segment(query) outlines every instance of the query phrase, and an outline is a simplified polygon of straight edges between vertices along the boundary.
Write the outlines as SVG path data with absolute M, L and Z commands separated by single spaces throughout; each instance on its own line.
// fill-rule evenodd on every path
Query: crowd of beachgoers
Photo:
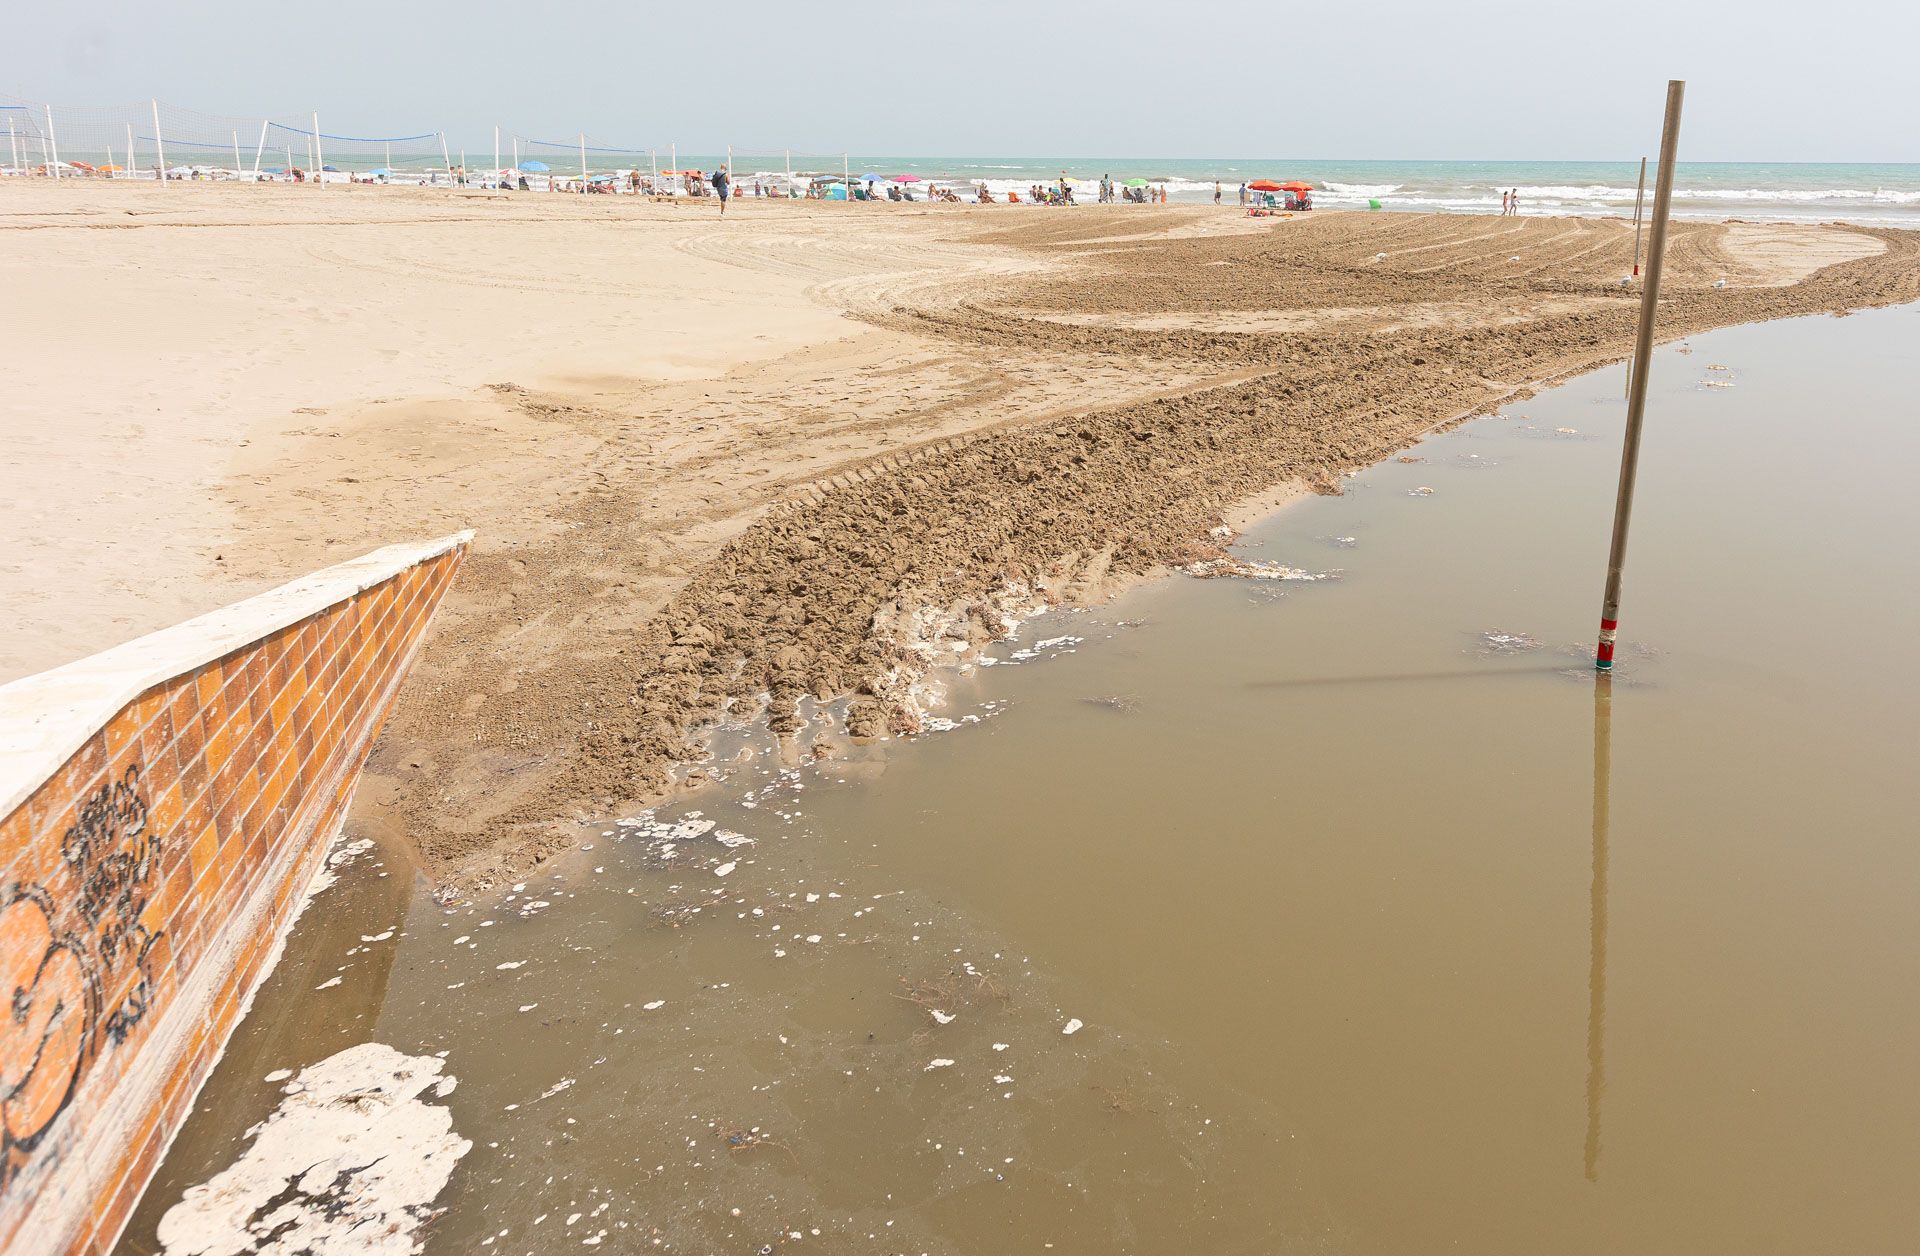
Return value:
M 254 170 L 213 165 L 176 165 L 165 170 L 167 182 L 309 183 L 314 182 L 425 187 L 458 187 L 489 191 L 647 196 L 651 198 L 708 197 L 913 203 L 922 202 L 1072 205 L 1083 203 L 1085 182 L 1063 173 L 1055 180 L 997 192 L 986 181 L 929 179 L 912 174 L 757 173 L 734 180 L 724 170 L 618 170 L 572 174 L 557 172 L 537 161 L 495 170 L 468 170 L 464 168 L 339 170 L 329 164 L 317 172 L 297 165 Z M 70 179 L 156 180 L 156 171 L 74 161 L 0 168 L 0 176 Z M 1102 174 L 1090 198 L 1100 204 L 1167 204 L 1172 196 L 1167 181 L 1135 178 L 1122 181 Z M 1242 181 L 1235 192 L 1238 206 L 1260 209 L 1310 209 L 1308 185 Z M 1215 181 L 1211 200 L 1221 205 L 1228 194 L 1224 184 Z

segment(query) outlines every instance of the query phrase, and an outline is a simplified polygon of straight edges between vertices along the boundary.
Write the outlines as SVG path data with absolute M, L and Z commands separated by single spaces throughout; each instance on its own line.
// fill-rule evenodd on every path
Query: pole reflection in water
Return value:
M 1610 820 L 1611 732 L 1611 676 L 1603 672 L 1595 677 L 1593 758 L 1592 873 L 1590 895 L 1590 946 L 1587 1103 L 1587 1124 L 1584 1159 L 1585 1175 L 1589 1181 L 1597 1181 L 1600 1150 L 1600 1107 L 1605 1085 L 1604 1046 L 1607 916 L 1606 909 L 1608 844 Z

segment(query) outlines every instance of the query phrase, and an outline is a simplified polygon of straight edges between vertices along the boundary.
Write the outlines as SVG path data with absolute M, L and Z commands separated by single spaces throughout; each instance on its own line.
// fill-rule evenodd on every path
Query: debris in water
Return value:
M 1132 713 L 1138 709 L 1140 699 L 1135 695 L 1107 695 L 1082 699 L 1086 703 L 1105 707 L 1123 713 Z
M 730 861 L 719 865 L 713 869 L 713 874 L 717 877 L 725 877 L 735 870 L 737 863 Z
M 1070 1036 L 1076 1033 L 1084 1027 L 1083 1022 L 1077 1018 L 1073 1018 L 1068 1020 L 1062 1030 L 1063 1036 Z
M 932 1071 L 938 1069 L 950 1067 L 954 1065 L 957 1061 L 947 1058 L 935 1058 L 928 1063 L 923 1069 L 923 1071 Z
M 162 1253 L 357 1251 L 402 1254 L 419 1250 L 418 1229 L 436 1214 L 431 1205 L 472 1143 L 453 1133 L 450 1109 L 425 1101 L 450 1094 L 455 1078 L 440 1075 L 445 1061 L 433 1056 L 409 1057 L 381 1043 L 362 1043 L 302 1070 L 285 1088 L 281 1105 L 250 1132 L 253 1143 L 234 1163 L 207 1182 L 191 1187 L 160 1220 L 157 1235 Z
M 1539 648 L 1540 643 L 1536 639 L 1525 633 L 1513 633 L 1497 630 L 1480 633 L 1485 653 L 1521 653 Z
M 1407 490 L 1407 495 L 1415 497 L 1426 497 L 1434 495 L 1435 491 L 1431 486 L 1419 486 L 1414 488 Z
M 938 1024 L 944 1025 L 949 1024 L 957 1019 L 957 1015 L 937 1009 L 928 1009 L 931 1016 Z
M 1269 581 L 1301 581 L 1305 582 L 1339 579 L 1342 573 L 1337 570 L 1312 572 L 1265 560 L 1250 560 L 1230 555 L 1219 558 L 1188 563 L 1177 569 L 1197 578 L 1238 578 Z

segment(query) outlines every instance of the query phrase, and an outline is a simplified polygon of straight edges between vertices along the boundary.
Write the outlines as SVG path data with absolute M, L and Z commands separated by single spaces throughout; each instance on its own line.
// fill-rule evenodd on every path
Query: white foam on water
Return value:
M 445 1061 L 433 1056 L 407 1056 L 385 1044 L 365 1042 L 308 1067 L 284 1087 L 286 1097 L 270 1116 L 247 1133 L 253 1142 L 237 1161 L 207 1182 L 191 1187 L 160 1221 L 156 1235 L 166 1256 L 348 1251 L 398 1256 L 421 1250 L 420 1228 L 436 1214 L 431 1205 L 472 1143 L 454 1133 L 449 1108 L 425 1101 L 450 1094 L 456 1079 L 440 1075 Z

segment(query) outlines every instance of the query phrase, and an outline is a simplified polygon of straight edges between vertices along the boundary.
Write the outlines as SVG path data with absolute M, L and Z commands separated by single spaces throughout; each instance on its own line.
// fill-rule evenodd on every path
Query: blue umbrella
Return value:
M 383 167 L 369 171 L 368 174 L 372 177 L 388 177 L 393 173 L 390 169 Z
M 861 181 L 871 182 L 876 181 L 888 181 L 887 176 L 870 172 L 860 176 Z
M 528 160 L 520 163 L 519 170 L 527 172 L 546 172 L 551 168 L 546 164 L 537 160 Z
M 325 172 L 339 172 L 337 167 L 330 165 L 324 165 L 321 169 Z

